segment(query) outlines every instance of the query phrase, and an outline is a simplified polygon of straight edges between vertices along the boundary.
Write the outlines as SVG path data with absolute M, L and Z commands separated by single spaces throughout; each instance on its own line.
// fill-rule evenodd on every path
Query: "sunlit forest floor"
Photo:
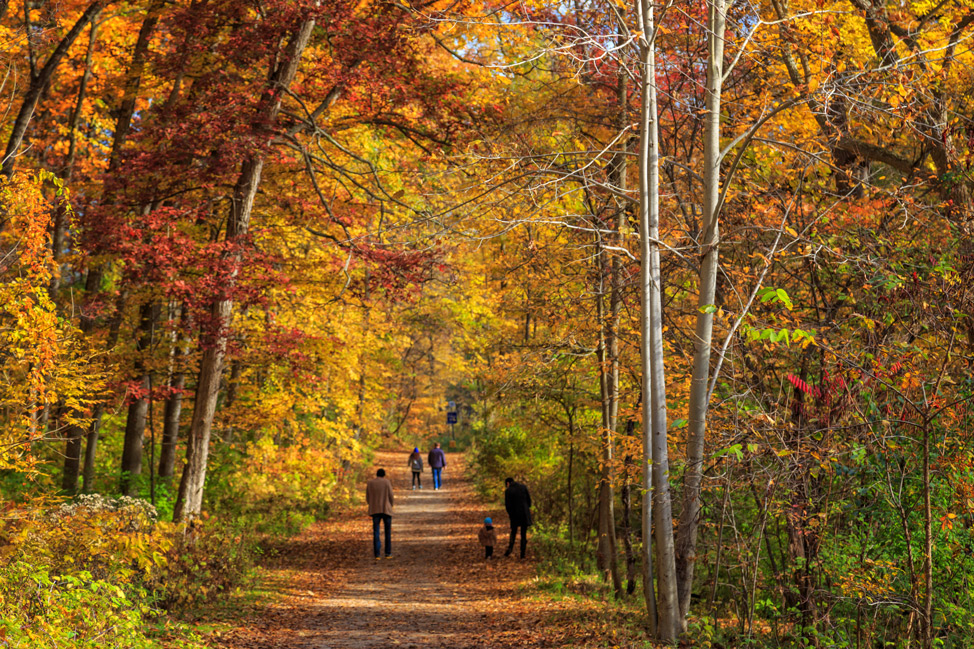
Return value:
M 498 522 L 506 520 L 498 511 L 485 511 L 475 496 L 460 454 L 451 455 L 442 490 L 433 491 L 426 471 L 424 490 L 409 490 L 410 476 L 402 453 L 385 452 L 377 454 L 377 466 L 385 467 L 393 481 L 397 496 L 393 526 L 393 559 L 374 561 L 371 550 L 371 523 L 362 506 L 335 515 L 269 550 L 273 556 L 264 570 L 271 593 L 262 603 L 241 609 L 240 618 L 212 634 L 212 645 L 231 648 L 276 648 L 357 649 L 369 647 L 547 647 L 557 630 L 545 622 L 544 607 L 532 594 L 533 562 L 502 557 L 504 547 L 494 548 L 499 558 L 487 564 L 475 535 L 484 517 L 492 514 Z M 507 527 L 498 526 L 502 537 Z
M 512 648 L 555 647 L 649 647 L 642 632 L 633 624 L 620 624 L 624 611 L 592 597 L 571 597 L 549 592 L 550 583 L 537 577 L 539 540 L 529 537 L 527 561 L 503 557 L 508 532 L 503 511 L 486 509 L 475 494 L 461 454 L 451 454 L 442 491 L 432 491 L 427 471 L 423 490 L 411 491 L 403 453 L 381 452 L 376 465 L 387 469 L 396 489 L 396 507 L 393 522 L 393 559 L 375 561 L 371 549 L 371 523 L 362 506 L 334 514 L 296 537 L 271 546 L 262 573 L 260 598 L 242 597 L 229 605 L 206 639 L 211 646 L 232 649 L 356 649 L 389 647 Z M 475 535 L 485 516 L 492 516 L 498 524 L 499 542 L 493 562 L 486 563 Z

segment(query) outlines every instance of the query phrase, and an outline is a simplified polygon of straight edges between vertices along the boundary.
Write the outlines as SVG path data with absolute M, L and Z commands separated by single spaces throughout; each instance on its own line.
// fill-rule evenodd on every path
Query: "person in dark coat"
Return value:
M 526 536 L 528 527 L 532 524 L 531 513 L 531 497 L 526 486 L 513 480 L 509 476 L 505 481 L 505 507 L 510 519 L 510 539 L 508 548 L 504 556 L 510 556 L 513 550 L 518 529 L 521 529 L 520 552 L 520 558 L 525 559 L 527 540 Z
M 439 443 L 434 443 L 434 448 L 428 453 L 428 464 L 431 468 L 434 490 L 439 490 L 442 485 L 442 479 L 441 477 L 442 471 L 446 466 L 445 454 L 441 448 Z

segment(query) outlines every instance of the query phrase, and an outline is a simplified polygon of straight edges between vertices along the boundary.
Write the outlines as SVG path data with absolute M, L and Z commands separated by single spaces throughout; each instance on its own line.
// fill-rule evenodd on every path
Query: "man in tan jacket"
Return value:
M 376 560 L 380 559 L 380 555 L 382 548 L 380 537 L 380 522 L 384 524 L 385 544 L 385 558 L 391 558 L 391 519 L 394 500 L 392 483 L 386 478 L 384 469 L 378 469 L 376 477 L 367 482 L 366 493 L 366 499 L 368 506 L 368 511 L 373 521 L 373 540 L 374 556 Z

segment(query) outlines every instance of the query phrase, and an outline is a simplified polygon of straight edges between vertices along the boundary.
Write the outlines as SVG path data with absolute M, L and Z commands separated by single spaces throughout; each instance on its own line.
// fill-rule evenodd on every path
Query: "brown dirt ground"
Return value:
M 274 595 L 231 628 L 209 638 L 214 646 L 230 649 L 358 649 L 388 647 L 517 648 L 563 646 L 546 622 L 537 601 L 529 602 L 530 589 L 525 586 L 535 574 L 530 560 L 532 549 L 529 539 L 528 562 L 503 557 L 505 542 L 495 549 L 496 560 L 486 563 L 475 535 L 485 515 L 493 515 L 498 525 L 499 540 L 507 538 L 507 519 L 497 511 L 485 511 L 467 479 L 462 454 L 449 454 L 443 490 L 433 491 L 428 468 L 424 473 L 424 490 L 411 491 L 405 453 L 379 452 L 376 465 L 385 467 L 397 491 L 392 527 L 393 559 L 375 561 L 371 550 L 371 522 L 363 505 L 315 525 L 301 535 L 281 544 L 275 557 L 264 568 Z

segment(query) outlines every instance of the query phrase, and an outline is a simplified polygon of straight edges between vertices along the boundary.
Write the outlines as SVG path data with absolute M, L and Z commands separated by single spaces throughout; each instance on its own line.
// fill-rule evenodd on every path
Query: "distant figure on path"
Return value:
M 366 499 L 369 513 L 373 521 L 373 546 L 375 559 L 379 560 L 382 547 L 380 536 L 380 522 L 384 523 L 385 545 L 385 558 L 391 558 L 391 521 L 394 499 L 392 483 L 385 477 L 385 470 L 380 468 L 377 472 L 375 477 L 367 482 L 366 491 Z
M 445 457 L 444 451 L 440 448 L 440 444 L 437 442 L 429 453 L 427 459 L 431 470 L 434 490 L 438 490 L 442 485 L 442 480 L 441 476 L 443 468 L 445 468 L 447 464 Z
M 518 528 L 521 528 L 520 553 L 520 558 L 525 559 L 527 539 L 527 529 L 532 523 L 530 508 L 531 504 L 531 497 L 526 486 L 513 480 L 509 476 L 505 481 L 506 488 L 505 493 L 505 507 L 510 519 L 510 539 L 509 546 L 504 556 L 510 556 L 513 550 Z
M 493 552 L 493 548 L 497 541 L 496 531 L 493 526 L 491 517 L 487 517 L 484 521 L 484 526 L 478 530 L 478 538 L 480 543 L 485 549 L 485 560 L 491 559 Z
M 421 478 L 421 474 L 423 470 L 423 461 L 418 448 L 414 448 L 414 450 L 410 455 L 407 464 L 410 468 L 412 472 L 412 488 L 414 491 L 417 487 L 422 490 Z

